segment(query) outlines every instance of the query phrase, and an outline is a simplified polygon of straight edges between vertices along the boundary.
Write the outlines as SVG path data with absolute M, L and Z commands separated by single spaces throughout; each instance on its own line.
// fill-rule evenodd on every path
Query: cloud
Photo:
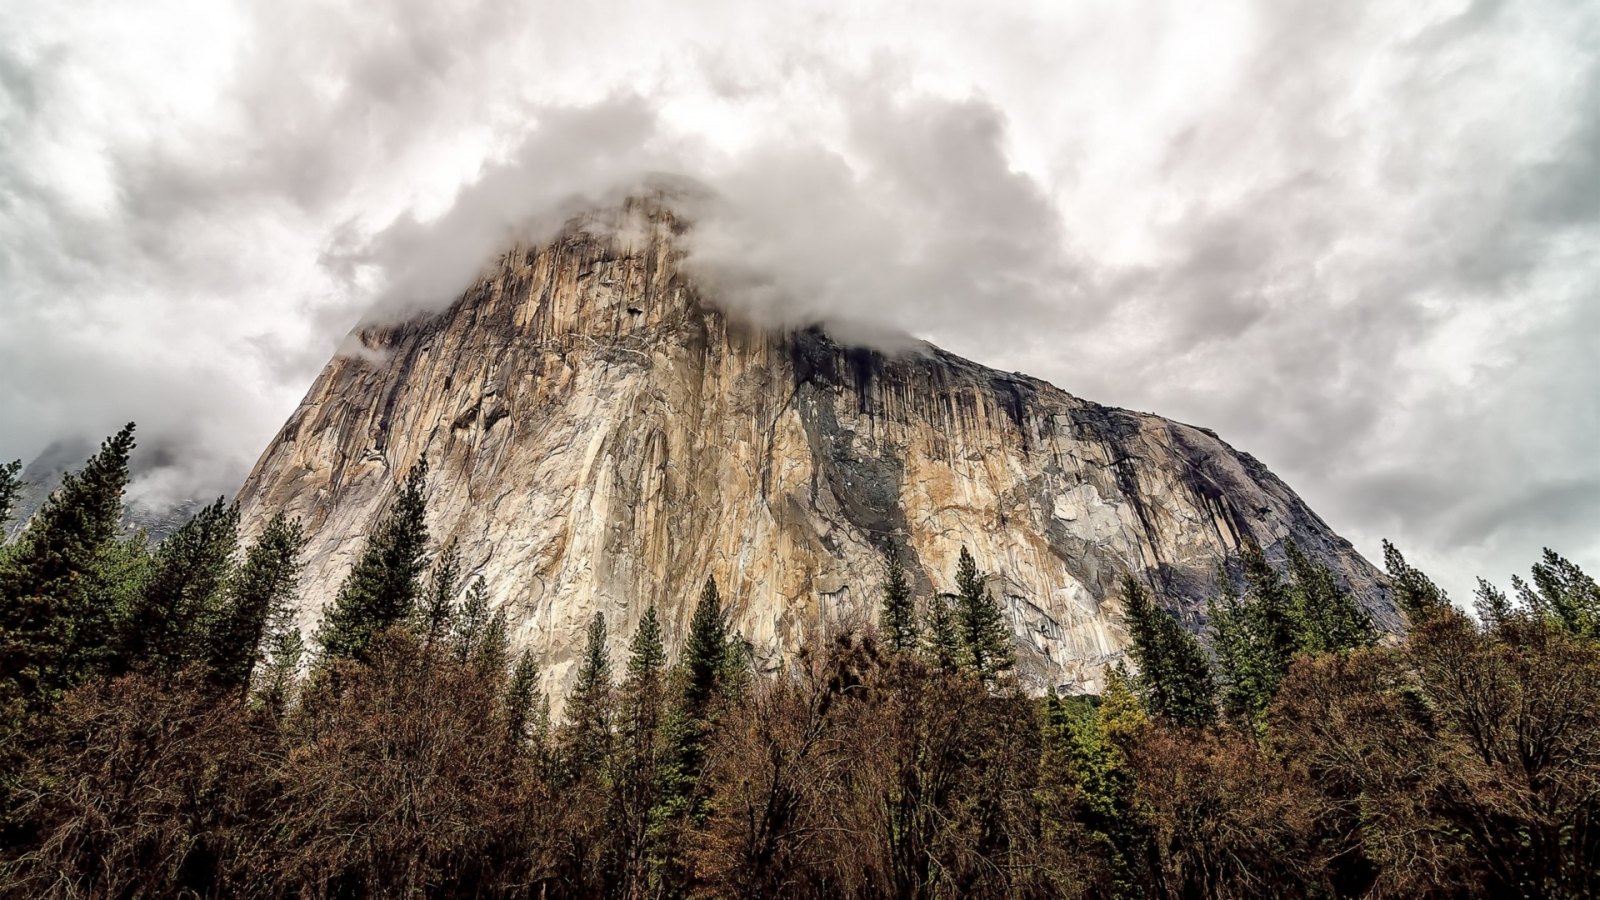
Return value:
M 538 238 L 574 209 L 669 173 L 695 181 L 690 268 L 730 306 L 772 325 L 815 321 L 887 346 L 906 331 L 998 367 L 1033 372 L 1083 396 L 1204 424 L 1265 461 L 1366 552 L 1388 535 L 1460 594 L 1479 571 L 1499 578 L 1532 560 L 1544 542 L 1600 570 L 1600 509 L 1595 506 L 1600 268 L 1591 251 L 1600 223 L 1600 10 L 1561 2 L 1292 2 L 1012 4 L 976 12 L 963 3 L 888 3 L 852 9 L 783 3 L 522 4 L 501 0 L 293 2 L 142 0 L 76 9 L 20 0 L 0 49 L 0 457 L 29 456 L 60 436 L 98 437 L 133 417 L 153 444 L 184 449 L 162 468 L 162 491 L 211 493 L 236 482 L 356 321 L 447 303 L 510 240 Z

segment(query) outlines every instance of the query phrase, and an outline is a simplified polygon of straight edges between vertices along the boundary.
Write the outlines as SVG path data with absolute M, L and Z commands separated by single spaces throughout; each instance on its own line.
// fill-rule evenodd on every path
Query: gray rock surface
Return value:
M 897 357 L 839 345 L 816 329 L 781 333 L 747 327 L 717 311 L 678 268 L 680 223 L 655 206 L 632 202 L 623 211 L 579 220 L 549 246 L 517 248 L 444 312 L 358 331 L 352 351 L 332 360 L 252 472 L 239 497 L 248 534 L 279 508 L 304 519 L 310 536 L 304 582 L 306 628 L 333 596 L 401 477 L 425 453 L 430 463 L 430 526 L 437 541 L 458 540 L 469 575 L 481 575 L 512 618 L 516 643 L 535 648 L 552 689 L 569 679 L 594 611 L 607 614 L 617 659 L 646 607 L 658 604 L 671 644 L 681 639 L 703 579 L 714 575 L 758 661 L 770 667 L 809 636 L 875 618 L 886 545 L 897 545 L 921 596 L 952 589 L 957 552 L 967 545 L 1010 611 L 1026 683 L 1089 691 L 1126 646 L 1114 585 L 1125 571 L 1143 579 L 1188 627 L 1199 628 L 1216 569 L 1249 535 L 1277 556 L 1290 536 L 1335 572 L 1388 625 L 1396 621 L 1381 575 L 1261 464 L 1204 429 L 1084 401 L 1037 379 L 994 371 L 926 345 Z

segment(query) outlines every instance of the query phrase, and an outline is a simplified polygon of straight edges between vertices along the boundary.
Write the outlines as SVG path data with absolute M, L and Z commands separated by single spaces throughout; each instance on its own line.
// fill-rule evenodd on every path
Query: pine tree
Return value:
M 280 715 L 294 703 L 300 666 L 305 657 L 306 647 L 302 634 L 291 618 L 283 627 L 270 630 L 264 640 L 264 665 L 256 677 L 252 696 L 254 704 L 274 715 Z
M 646 610 L 630 643 L 630 653 L 627 669 L 627 678 L 629 684 L 640 684 L 659 679 L 666 662 L 666 655 L 656 607 L 652 605 Z
M 68 474 L 28 524 L 0 566 L 0 713 L 10 718 L 49 706 L 60 693 L 105 670 L 121 586 L 111 579 L 128 574 L 116 539 L 122 512 L 122 494 L 128 482 L 128 456 L 134 445 L 132 423 L 107 440 L 80 472 Z
M 924 653 L 941 671 L 952 672 L 959 666 L 962 655 L 962 643 L 955 612 L 947 595 L 936 594 L 928 599 L 924 635 Z
M 964 545 L 960 550 L 956 580 L 957 585 L 956 622 L 962 645 L 962 662 L 987 683 L 993 683 L 998 676 L 1015 666 L 1015 653 L 1013 636 L 1005 621 L 1002 609 L 985 584 L 984 577 Z
M 896 547 L 891 540 L 886 551 L 887 572 L 883 586 L 883 603 L 880 615 L 880 628 L 884 640 L 891 649 L 898 652 L 909 652 L 915 650 L 921 642 L 915 614 L 915 601 Z
M 507 691 L 505 703 L 508 745 L 514 753 L 522 753 L 527 749 L 534 728 L 539 706 L 538 686 L 539 672 L 530 650 L 524 650 L 515 666 Z
M 1408 564 L 1399 550 L 1385 539 L 1382 543 L 1384 554 L 1385 566 L 1395 593 L 1396 603 L 1414 624 L 1422 619 L 1449 608 L 1450 604 L 1445 592 L 1439 588 L 1423 573 Z
M 708 577 L 692 617 L 681 664 L 686 671 L 682 699 L 684 708 L 691 717 L 699 719 L 706 717 L 713 699 L 717 694 L 727 668 L 728 638 L 726 617 L 714 577 Z
M 424 458 L 410 469 L 396 500 L 368 540 L 362 554 L 339 591 L 316 637 L 324 659 L 363 658 L 373 635 L 393 625 L 411 621 L 421 589 L 427 545 L 425 484 L 428 467 Z
M 424 646 L 430 650 L 438 645 L 450 634 L 455 608 L 455 596 L 459 589 L 461 574 L 461 564 L 458 544 L 453 539 L 444 549 L 435 563 L 427 586 L 420 625 L 424 638 Z
M 1141 699 L 1151 714 L 1184 726 L 1203 726 L 1215 720 L 1215 688 L 1204 652 L 1192 634 L 1182 628 L 1170 614 L 1155 606 L 1148 592 L 1130 575 L 1125 575 L 1121 584 L 1126 626 L 1131 640 L 1129 651 L 1141 669 L 1136 682 Z
M 1291 538 L 1285 547 L 1290 577 L 1290 615 L 1296 633 L 1294 643 L 1297 651 L 1312 654 L 1341 653 L 1373 645 L 1378 634 L 1370 616 L 1347 591 L 1337 585 L 1331 570 L 1325 563 L 1310 559 Z
M 1486 628 L 1498 628 L 1506 624 L 1516 613 L 1506 594 L 1488 581 L 1480 577 L 1477 582 L 1475 609 Z
M 607 648 L 607 628 L 603 613 L 597 612 L 591 621 L 582 658 L 573 687 L 567 701 L 565 730 L 569 758 L 573 766 L 580 770 L 596 768 L 603 763 L 611 747 L 613 696 L 612 669 Z
M 268 651 L 267 640 L 269 633 L 282 633 L 293 619 L 295 598 L 301 566 L 299 558 L 306 541 L 299 519 L 289 520 L 281 511 L 271 518 L 247 553 L 227 590 L 227 601 L 212 631 L 208 649 L 208 663 L 214 683 L 223 691 L 242 691 L 250 686 L 256 668 Z
M 488 618 L 471 655 L 470 663 L 485 675 L 493 677 L 503 677 L 509 660 L 510 646 L 510 633 L 505 609 L 502 607 L 495 610 Z
M 15 460 L 9 463 L 0 464 L 0 546 L 5 543 L 4 537 L 7 524 L 10 520 L 15 503 L 23 485 L 19 476 L 22 466 L 21 460 Z
M 469 587 L 467 596 L 458 615 L 454 617 L 451 636 L 451 646 L 454 657 L 459 664 L 467 664 L 474 656 L 492 619 L 486 584 L 482 576 L 474 579 Z
M 1532 588 L 1518 577 L 1513 579 L 1514 586 L 1525 607 L 1540 617 L 1573 635 L 1590 638 L 1600 637 L 1600 586 L 1578 566 L 1548 548 L 1544 548 L 1542 562 L 1533 565 L 1531 571 L 1533 582 Z
M 208 656 L 208 645 L 213 629 L 223 625 L 225 590 L 233 574 L 233 557 L 237 544 L 239 516 L 237 506 L 220 497 L 157 545 L 149 580 L 119 629 L 116 667 L 123 672 L 137 668 L 170 675 Z

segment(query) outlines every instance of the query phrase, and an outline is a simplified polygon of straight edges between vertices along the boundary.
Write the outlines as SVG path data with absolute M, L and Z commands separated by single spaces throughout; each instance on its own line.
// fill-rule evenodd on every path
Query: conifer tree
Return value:
M 254 680 L 252 698 L 255 705 L 275 715 L 280 715 L 294 703 L 300 666 L 305 658 L 306 646 L 300 629 L 293 623 L 292 616 L 287 618 L 271 629 L 264 639 L 264 664 Z
M 610 748 L 612 736 L 613 682 L 611 665 L 607 648 L 607 628 L 603 613 L 597 612 L 590 623 L 582 658 L 573 687 L 567 701 L 565 730 L 571 764 L 581 769 L 591 769 L 602 764 Z
M 323 658 L 363 658 L 373 635 L 391 626 L 412 621 L 420 592 L 428 537 L 425 523 L 427 466 L 425 458 L 411 467 L 397 498 L 366 543 L 364 551 L 340 589 L 317 635 Z
M 1493 584 L 1480 577 L 1477 581 L 1477 588 L 1475 592 L 1475 609 L 1486 628 L 1499 628 L 1514 616 L 1515 611 L 1507 595 Z
M 880 615 L 880 628 L 884 640 L 891 649 L 898 652 L 911 652 L 919 646 L 920 638 L 915 611 L 915 601 L 896 547 L 891 539 L 886 552 L 887 572 L 883 586 L 883 603 Z
M 49 706 L 60 693 L 105 670 L 117 609 L 118 586 L 109 582 L 118 568 L 107 563 L 120 558 L 117 537 L 122 511 L 122 494 L 128 482 L 128 456 L 134 445 L 132 423 L 107 440 L 79 473 L 69 473 L 28 524 L 0 566 L 0 712 L 10 717 Z
M 681 663 L 685 672 L 682 702 L 687 713 L 696 720 L 705 717 L 727 669 L 728 643 L 727 621 L 714 577 L 708 577 L 692 616 Z
M 1436 586 L 1424 573 L 1408 564 L 1399 550 L 1385 539 L 1382 543 L 1384 554 L 1385 566 L 1395 593 L 1396 603 L 1414 624 L 1421 619 L 1449 608 L 1450 604 L 1445 592 Z
M 955 612 L 947 595 L 936 594 L 928 599 L 924 635 L 924 652 L 939 669 L 947 672 L 954 671 L 959 664 L 962 656 L 962 643 Z
M 1533 582 L 1532 587 L 1518 577 L 1513 577 L 1513 584 L 1523 605 L 1540 618 L 1575 636 L 1591 638 L 1600 637 L 1600 586 L 1578 566 L 1548 548 L 1544 548 L 1542 561 L 1533 565 L 1531 571 Z
M 482 576 L 474 579 L 469 587 L 467 596 L 458 614 L 454 617 L 451 636 L 451 646 L 454 657 L 458 663 L 465 664 L 473 658 L 492 619 L 487 588 Z
M 991 683 L 1001 674 L 1015 666 L 1014 641 L 999 604 L 985 585 L 984 578 L 964 545 L 960 552 L 956 577 L 957 590 L 956 623 L 962 646 L 962 662 L 987 683 Z
M 666 662 L 666 655 L 656 606 L 648 607 L 630 643 L 630 653 L 627 669 L 628 683 L 636 685 L 658 680 Z
M 213 682 L 224 691 L 242 691 L 251 684 L 254 671 L 268 651 L 267 640 L 271 635 L 285 631 L 293 617 L 293 607 L 301 566 L 299 557 L 306 541 L 299 519 L 289 520 L 281 511 L 272 517 L 247 552 L 226 593 L 226 602 L 213 628 L 207 652 L 207 659 Z
M 519 657 L 508 686 L 505 702 L 508 745 L 515 754 L 525 751 L 531 738 L 539 707 L 538 686 L 539 672 L 530 650 L 525 649 Z
M 0 546 L 5 543 L 4 537 L 7 524 L 10 520 L 15 503 L 23 485 L 19 476 L 22 466 L 21 460 L 15 460 L 9 463 L 0 464 Z
M 1183 726 L 1203 726 L 1215 720 L 1215 688 L 1204 652 L 1192 634 L 1182 628 L 1172 616 L 1155 605 L 1149 593 L 1130 575 L 1125 575 L 1121 584 L 1126 626 L 1131 640 L 1129 651 L 1141 669 L 1136 682 L 1141 699 L 1151 714 Z
M 471 655 L 470 662 L 481 672 L 490 677 L 503 677 L 509 660 L 510 644 L 509 625 L 505 610 L 502 606 L 489 615 Z
M 175 673 L 189 664 L 206 659 L 213 629 L 223 626 L 225 590 L 233 574 L 233 557 L 237 544 L 239 515 L 237 506 L 220 497 L 161 542 L 156 548 L 150 578 L 119 629 L 117 668 L 122 671 L 138 668 L 165 674 Z
M 455 596 L 459 589 L 461 576 L 460 554 L 457 542 L 452 540 L 443 550 L 434 564 L 426 589 L 420 624 L 425 647 L 431 649 L 437 646 L 450 634 L 455 608 Z
M 1291 538 L 1285 545 L 1291 584 L 1291 614 L 1297 633 L 1295 643 L 1297 651 L 1312 654 L 1341 653 L 1375 644 L 1377 630 L 1369 614 L 1335 580 L 1331 569 L 1323 562 L 1310 559 Z

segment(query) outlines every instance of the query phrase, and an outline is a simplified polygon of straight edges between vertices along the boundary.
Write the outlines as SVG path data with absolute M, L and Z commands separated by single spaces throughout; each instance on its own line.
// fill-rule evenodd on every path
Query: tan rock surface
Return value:
M 333 359 L 256 466 L 240 495 L 247 531 L 280 508 L 305 519 L 310 537 L 303 585 L 307 628 L 334 594 L 398 480 L 424 452 L 431 463 L 430 527 L 436 540 L 458 540 L 469 575 L 481 575 L 512 617 L 516 642 L 536 649 L 552 688 L 568 679 L 594 611 L 607 614 L 617 659 L 647 605 L 659 605 L 671 644 L 681 638 L 702 581 L 714 574 L 758 660 L 771 665 L 800 640 L 852 619 L 874 619 L 886 541 L 896 542 L 922 596 L 952 589 L 957 553 L 966 544 L 1010 610 L 1027 682 L 1091 689 L 1125 644 L 1113 587 L 1123 572 L 1136 572 L 1189 626 L 1198 628 L 1215 567 L 1248 533 L 1274 552 L 1288 535 L 1325 561 L 1388 623 L 1394 618 L 1379 574 L 1264 467 L 1203 429 L 1083 401 L 1041 381 L 985 368 L 930 347 L 896 358 L 839 346 L 815 330 L 781 334 L 742 327 L 704 303 L 677 268 L 672 218 L 633 204 L 626 214 L 646 222 L 624 230 L 577 225 L 548 247 L 518 249 L 444 313 L 360 331 L 363 351 Z

